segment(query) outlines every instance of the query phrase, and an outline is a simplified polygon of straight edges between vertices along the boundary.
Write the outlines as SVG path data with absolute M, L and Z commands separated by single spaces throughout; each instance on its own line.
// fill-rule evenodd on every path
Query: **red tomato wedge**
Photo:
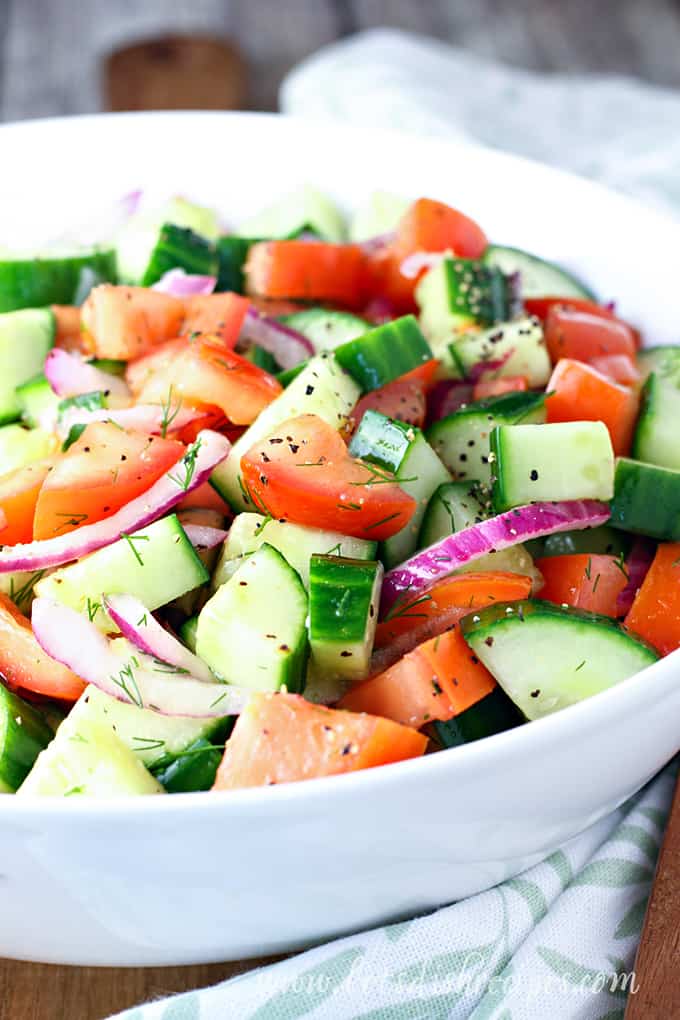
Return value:
M 80 697 L 86 686 L 85 682 L 68 668 L 45 654 L 33 634 L 30 622 L 5 595 L 0 594 L 0 675 L 11 688 L 15 688 L 62 700 L 75 701 Z
M 446 720 L 458 715 L 494 690 L 495 680 L 474 654 L 464 640 L 457 623 L 452 628 L 420 645 L 382 673 L 359 684 L 341 699 L 338 707 L 358 712 L 366 712 L 383 716 L 401 724 L 418 728 L 435 719 Z
M 241 459 L 243 481 L 256 506 L 273 517 L 366 539 L 383 540 L 397 533 L 412 517 L 416 507 L 415 500 L 389 479 L 387 473 L 350 456 L 340 434 L 316 415 L 304 415 L 281 424 L 277 431 L 254 444 Z
M 511 392 L 523 392 L 528 390 L 528 383 L 526 377 L 522 376 L 509 376 L 501 378 L 484 380 L 486 379 L 481 379 L 475 385 L 473 391 L 473 399 L 474 401 L 502 395 Z
M 545 402 L 548 423 L 579 421 L 601 421 L 608 427 L 615 455 L 623 456 L 629 452 L 639 409 L 639 398 L 636 392 L 615 382 L 592 367 L 580 361 L 564 358 L 557 363 L 546 389 L 549 394 Z
M 548 313 L 545 328 L 545 340 L 551 358 L 554 364 L 561 358 L 568 358 L 588 362 L 594 357 L 618 354 L 624 354 L 634 357 L 636 349 L 635 339 L 632 330 L 624 323 L 588 313 L 555 306 Z
M 12 545 L 31 542 L 33 538 L 33 523 L 36 504 L 43 484 L 55 462 L 56 458 L 52 457 L 44 460 L 34 462 L 0 477 L 0 507 L 5 518 L 5 525 L 0 536 L 0 542 L 4 545 Z
M 321 707 L 310 703 L 300 696 L 282 693 L 256 694 L 239 717 L 227 745 L 213 789 L 228 790 L 246 787 L 272 785 L 346 773 L 420 756 L 424 751 L 428 740 L 415 730 L 382 718 Z
M 290 301 L 283 299 L 272 299 L 262 298 L 251 294 L 248 298 L 251 305 L 262 314 L 271 317 L 277 317 L 292 314 L 303 309 L 307 306 L 298 302 Z
M 365 256 L 360 246 L 352 244 L 335 244 L 319 241 L 289 240 L 257 242 L 250 248 L 245 268 L 247 293 L 270 299 L 284 298 L 311 301 L 329 301 L 352 307 L 361 307 L 364 294 Z
M 186 314 L 181 331 L 182 335 L 203 334 L 217 335 L 227 347 L 231 348 L 235 346 L 250 304 L 249 299 L 234 293 L 228 292 L 215 294 L 194 296 L 184 300 Z
M 660 654 L 666 655 L 680 647 L 680 543 L 665 543 L 659 545 L 651 566 L 637 594 L 625 621 L 627 627 L 655 647 Z
M 172 342 L 159 350 L 155 359 L 152 354 L 145 365 L 138 366 L 128 373 L 128 380 L 140 403 L 171 403 L 176 406 L 180 402 L 193 406 L 209 405 L 219 408 L 232 424 L 249 425 L 282 391 L 281 384 L 271 375 L 225 346 L 218 337 L 209 336 Z M 136 389 L 143 379 L 141 389 Z
M 540 592 L 540 598 L 558 604 L 565 604 L 589 611 L 613 617 L 617 616 L 617 600 L 627 583 L 627 578 L 620 560 L 613 556 L 602 554 L 571 554 L 567 555 L 540 558 L 535 562 L 544 579 L 544 586 Z
M 129 360 L 141 356 L 156 344 L 179 335 L 185 312 L 184 304 L 180 299 L 148 288 L 120 286 L 104 284 L 93 289 L 82 308 L 82 323 L 92 341 L 94 351 L 99 358 Z
M 612 309 L 596 302 L 584 299 L 554 296 L 548 296 L 539 298 L 526 298 L 523 302 L 528 314 L 537 316 L 544 324 L 551 309 L 555 307 L 587 313 L 591 315 L 623 324 L 632 332 L 637 348 L 641 343 L 640 333 L 628 323 L 618 317 Z
M 109 422 L 89 424 L 79 438 L 55 464 L 43 484 L 37 499 L 33 524 L 33 539 L 46 539 L 65 534 L 84 524 L 91 524 L 109 517 L 127 503 L 145 491 L 183 455 L 185 447 L 177 441 L 126 431 Z
M 447 577 L 423 594 L 404 597 L 396 603 L 386 618 L 378 624 L 375 641 L 375 648 L 382 648 L 391 644 L 397 637 L 422 625 L 424 621 L 435 619 L 449 610 L 458 607 L 468 610 L 482 608 L 496 601 L 504 602 L 530 598 L 533 581 L 530 577 L 503 571 L 490 572 L 473 572 Z
M 213 510 L 222 514 L 223 516 L 231 518 L 232 514 L 231 509 L 208 481 L 206 481 L 187 494 L 177 506 L 178 511 L 191 508 L 197 508 Z
M 375 410 L 391 418 L 422 428 L 425 422 L 427 406 L 425 392 L 426 384 L 422 379 L 401 377 L 378 389 L 369 392 L 359 400 L 352 413 L 352 418 L 358 426 L 366 410 Z
M 56 330 L 55 335 L 55 346 L 68 351 L 86 354 L 92 353 L 92 346 L 88 339 L 81 329 L 81 308 L 76 306 L 68 306 L 52 305 L 51 309 L 55 317 Z
M 621 354 L 592 357 L 589 362 L 592 367 L 617 383 L 628 386 L 635 386 L 639 384 L 641 379 L 641 374 L 636 365 L 635 361 L 629 355 Z

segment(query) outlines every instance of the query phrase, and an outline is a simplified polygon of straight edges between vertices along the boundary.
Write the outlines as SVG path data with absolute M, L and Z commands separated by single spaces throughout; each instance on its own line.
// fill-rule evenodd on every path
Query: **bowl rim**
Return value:
M 328 797 L 342 798 L 379 793 L 383 786 L 421 780 L 445 770 L 460 777 L 494 767 L 495 760 L 523 753 L 535 755 L 569 739 L 605 725 L 615 726 L 618 718 L 636 712 L 650 696 L 660 700 L 678 686 L 671 663 L 678 661 L 679 649 L 624 681 L 571 706 L 521 726 L 471 743 L 412 759 L 343 774 L 302 781 L 224 791 L 174 794 L 168 797 L 117 797 L 99 800 L 84 798 L 25 798 L 10 796 L 0 798 L 0 821 L 57 814 L 58 818 L 92 817 L 102 819 L 153 814 L 165 816 L 178 813 L 232 810 L 250 815 L 288 810 L 290 802 L 309 801 L 310 807 L 327 806 Z M 601 184 L 544 163 L 473 142 L 388 129 L 372 129 L 332 123 L 332 131 L 356 137 L 361 135 L 402 141 L 410 139 L 419 144 L 450 151 L 474 153 L 479 157 L 547 176 L 554 181 L 604 197 L 663 226 L 680 229 L 680 220 Z M 218 119 L 249 121 L 265 127 L 284 122 L 303 128 L 312 124 L 329 126 L 327 121 L 272 112 L 184 110 L 180 111 L 137 111 L 40 118 L 0 124 L 0 137 L 13 132 L 30 135 L 47 127 L 74 130 L 105 121 L 122 123 L 139 121 Z

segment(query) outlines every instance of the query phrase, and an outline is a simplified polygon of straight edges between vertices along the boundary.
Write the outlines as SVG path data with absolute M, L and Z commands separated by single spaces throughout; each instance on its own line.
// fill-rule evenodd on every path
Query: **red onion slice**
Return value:
M 188 407 L 173 407 L 168 416 L 168 410 L 154 404 L 146 405 L 142 404 L 120 409 L 109 409 L 105 408 L 89 410 L 82 408 L 72 408 L 62 415 L 59 424 L 60 435 L 67 436 L 72 426 L 79 424 L 87 425 L 96 422 L 110 421 L 124 429 L 156 435 L 177 431 L 205 416 L 205 410 Z
M 108 614 L 125 638 L 144 653 L 187 672 L 200 681 L 214 683 L 215 679 L 208 666 L 188 649 L 176 638 L 162 627 L 142 602 L 133 596 L 125 594 L 104 595 L 103 601 Z
M 121 535 L 133 532 L 158 519 L 180 502 L 187 494 L 207 480 L 215 467 L 225 459 L 231 448 L 229 440 L 220 434 L 209 430 L 202 430 L 194 443 L 179 460 L 146 491 L 128 503 L 110 517 L 90 525 L 82 525 L 65 536 L 0 548 L 0 574 L 20 570 L 34 570 L 60 565 L 80 558 L 119 539 Z
M 580 530 L 602 524 L 611 517 L 608 504 L 593 500 L 575 500 L 552 503 L 538 503 L 516 508 L 452 534 L 416 554 L 404 563 L 385 574 L 382 588 L 381 613 L 387 612 L 402 592 L 417 593 L 463 566 L 491 552 L 505 549 L 532 539 L 567 530 Z
M 48 655 L 75 670 L 82 678 L 118 700 L 152 710 L 164 715 L 204 718 L 216 718 L 239 713 L 249 701 L 251 693 L 235 686 L 213 682 L 208 683 L 190 674 L 178 670 L 170 672 L 162 662 L 157 669 L 133 654 L 127 662 L 115 654 L 108 639 L 83 616 L 74 610 L 50 599 L 37 598 L 32 605 L 32 626 L 37 641 Z
M 474 384 L 465 380 L 440 380 L 430 389 L 427 395 L 427 421 L 428 425 L 448 416 L 473 400 Z
M 616 607 L 617 616 L 624 616 L 628 613 L 653 561 L 657 545 L 650 539 L 639 536 L 634 539 L 630 552 L 625 562 L 625 567 L 628 578 L 627 584 L 618 595 Z
M 228 537 L 228 531 L 206 525 L 188 524 L 183 524 L 184 530 L 192 545 L 199 550 L 213 549 L 222 543 Z
M 474 383 L 478 382 L 488 373 L 500 371 L 514 353 L 514 348 L 506 352 L 501 358 L 480 361 L 470 366 L 467 372 L 467 378 Z
M 107 373 L 84 361 L 77 355 L 55 347 L 47 355 L 44 367 L 45 374 L 54 393 L 65 398 L 101 390 L 107 394 L 131 400 L 131 395 L 126 383 L 122 378 Z
M 181 268 L 173 268 L 165 273 L 157 282 L 152 285 L 151 289 L 180 298 L 207 295 L 211 294 L 214 290 L 217 280 L 215 276 L 188 274 Z
M 402 275 L 408 279 L 414 279 L 424 270 L 428 270 L 439 264 L 445 257 L 450 256 L 449 252 L 442 251 L 438 252 L 433 252 L 419 251 L 407 256 L 401 263 L 399 268 Z
M 261 314 L 251 305 L 246 314 L 239 338 L 239 343 L 247 339 L 271 353 L 283 370 L 292 368 L 316 353 L 313 344 L 299 332 L 274 319 Z

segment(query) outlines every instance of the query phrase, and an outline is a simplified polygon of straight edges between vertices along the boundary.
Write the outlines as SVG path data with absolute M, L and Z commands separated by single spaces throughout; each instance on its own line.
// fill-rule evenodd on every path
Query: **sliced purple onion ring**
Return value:
M 239 338 L 239 343 L 247 340 L 251 341 L 270 353 L 284 370 L 294 367 L 316 353 L 313 344 L 301 333 L 274 319 L 261 314 L 251 306 L 246 314 Z
M 161 664 L 157 670 L 133 655 L 126 661 L 115 654 L 108 639 L 84 616 L 72 609 L 48 598 L 37 598 L 32 605 L 32 626 L 37 641 L 48 655 L 72 669 L 86 681 L 118 700 L 152 710 L 164 715 L 203 718 L 217 718 L 239 713 L 248 703 L 252 693 L 236 686 L 205 681 L 182 671 L 170 672 Z
M 655 543 L 648 538 L 637 536 L 634 540 L 625 563 L 625 567 L 628 578 L 627 584 L 618 595 L 616 607 L 617 616 L 625 616 L 631 608 L 637 593 L 645 578 L 654 558 L 656 547 Z
M 213 293 L 217 280 L 216 276 L 189 274 L 179 267 L 167 271 L 157 282 L 152 285 L 151 289 L 180 298 L 196 296 L 204 296 Z
M 209 430 L 202 430 L 194 443 L 179 460 L 146 491 L 128 503 L 110 517 L 90 525 L 82 525 L 65 536 L 0 548 L 0 574 L 21 570 L 33 570 L 56 566 L 78 559 L 119 539 L 122 534 L 133 532 L 158 519 L 180 502 L 190 492 L 207 480 L 215 467 L 225 459 L 231 448 L 229 440 L 220 434 Z
M 126 383 L 123 379 L 100 370 L 77 355 L 58 348 L 53 348 L 46 357 L 44 371 L 51 388 L 56 395 L 66 398 L 96 391 L 101 391 L 114 396 L 131 400 L 131 395 Z
M 215 679 L 207 665 L 161 625 L 139 599 L 127 594 L 110 594 L 103 597 L 104 605 L 111 619 L 125 637 L 142 652 L 170 665 L 175 666 L 203 682 L 215 683 Z
M 574 500 L 570 501 L 537 503 L 513 509 L 448 536 L 416 554 L 408 560 L 386 573 L 382 586 L 381 615 L 389 610 L 402 592 L 417 593 L 433 585 L 436 581 L 488 553 L 505 549 L 532 539 L 567 530 L 581 530 L 602 524 L 611 517 L 608 504 L 593 500 Z
M 228 531 L 206 525 L 188 524 L 183 524 L 184 530 L 192 545 L 199 550 L 206 550 L 215 548 L 223 542 L 228 536 Z

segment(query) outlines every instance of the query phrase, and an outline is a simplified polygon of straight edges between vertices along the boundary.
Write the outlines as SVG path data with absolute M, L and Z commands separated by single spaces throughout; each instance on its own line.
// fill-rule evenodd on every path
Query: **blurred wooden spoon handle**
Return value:
M 241 109 L 247 106 L 247 67 L 241 52 L 230 40 L 201 36 L 169 35 L 123 47 L 113 52 L 106 58 L 104 68 L 104 100 L 106 109 L 112 111 L 199 109 Z

